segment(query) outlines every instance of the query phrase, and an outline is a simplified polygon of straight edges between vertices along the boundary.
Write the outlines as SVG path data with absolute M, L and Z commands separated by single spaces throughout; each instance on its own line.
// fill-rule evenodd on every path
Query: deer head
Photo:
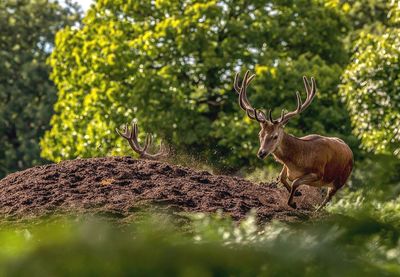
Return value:
M 297 102 L 297 107 L 294 111 L 286 113 L 285 110 L 282 110 L 280 118 L 275 121 L 272 117 L 272 109 L 269 109 L 268 116 L 262 111 L 254 108 L 252 106 L 247 98 L 247 88 L 256 75 L 249 76 L 249 71 L 247 71 L 244 76 L 241 85 L 239 85 L 239 73 L 235 74 L 234 87 L 235 91 L 239 94 L 239 105 L 246 113 L 250 119 L 258 121 L 260 124 L 261 129 L 259 135 L 260 147 L 257 156 L 261 159 L 263 159 L 276 150 L 280 144 L 282 140 L 284 132 L 283 128 L 291 118 L 305 110 L 310 104 L 315 96 L 316 88 L 315 78 L 311 77 L 311 86 L 306 77 L 302 77 L 307 95 L 305 102 L 303 104 L 299 91 L 296 92 Z
M 151 145 L 152 141 L 152 135 L 147 133 L 145 140 L 144 146 L 142 148 L 138 141 L 138 129 L 137 124 L 132 122 L 130 128 L 127 123 L 123 127 L 122 133 L 118 128 L 116 131 L 120 136 L 127 140 L 129 144 L 134 151 L 139 154 L 140 158 L 154 160 L 167 157 L 169 154 L 169 150 L 161 141 L 160 147 L 158 152 L 154 154 L 147 153 L 147 148 Z

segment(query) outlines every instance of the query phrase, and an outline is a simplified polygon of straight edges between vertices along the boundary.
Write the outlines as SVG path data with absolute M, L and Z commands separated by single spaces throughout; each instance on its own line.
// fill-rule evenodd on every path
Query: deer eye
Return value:
M 278 137 L 278 135 L 274 135 L 273 138 L 275 141 Z

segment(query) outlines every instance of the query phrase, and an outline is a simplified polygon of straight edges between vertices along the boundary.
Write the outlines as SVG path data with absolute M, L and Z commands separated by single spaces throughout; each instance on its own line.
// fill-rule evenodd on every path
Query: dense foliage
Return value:
M 346 100 L 348 109 L 350 113 L 355 133 L 360 137 L 363 146 L 367 149 L 376 153 L 393 153 L 400 158 L 400 61 L 400 29 L 398 25 L 399 6 L 395 4 L 395 8 L 390 12 L 392 20 L 384 30 L 383 34 L 373 34 L 362 31 L 357 42 L 356 41 L 355 50 L 351 62 L 348 66 L 343 76 L 343 84 L 341 88 L 341 93 Z
M 46 133 L 41 145 L 43 157 L 56 161 L 78 157 L 128 153 L 128 149 L 114 131 L 117 126 L 136 118 L 143 129 L 154 132 L 168 140 L 179 153 L 194 154 L 218 167 L 233 168 L 258 163 L 254 158 L 257 141 L 258 124 L 248 120 L 237 104 L 237 96 L 231 88 L 235 71 L 250 69 L 258 75 L 249 93 L 255 106 L 263 108 L 276 108 L 275 117 L 282 108 L 293 109 L 296 103 L 295 90 L 303 91 L 301 75 L 316 76 L 319 90 L 317 98 L 309 110 L 289 124 L 289 132 L 294 132 L 298 135 L 313 132 L 342 137 L 356 149 L 357 141 L 352 136 L 347 112 L 338 99 L 337 86 L 347 55 L 341 39 L 346 35 L 347 24 L 341 12 L 336 8 L 316 0 L 286 1 L 253 1 L 251 5 L 244 1 L 225 0 L 221 1 L 111 1 L 99 0 L 93 8 L 88 11 L 82 28 L 66 28 L 57 34 L 56 46 L 50 60 L 53 71 L 52 78 L 59 88 L 59 99 L 55 106 L 56 113 L 52 119 L 52 130 Z
M 350 22 L 349 26 L 350 30 L 349 36 L 350 40 L 355 39 L 358 34 L 362 31 L 377 32 L 381 31 L 383 26 L 387 24 L 389 20 L 388 13 L 390 12 L 391 8 L 395 2 L 394 0 L 363 0 L 365 1 L 353 0 L 340 1 L 334 0 L 327 0 L 326 3 L 331 6 L 339 8 L 343 12 Z
M 0 2 L 0 119 L 0 178 L 11 172 L 23 169 L 42 162 L 40 155 L 39 139 L 48 127 L 54 104 L 56 100 L 56 88 L 49 79 L 49 67 L 46 62 L 54 43 L 54 37 L 56 32 L 67 25 L 73 25 L 79 18 L 76 6 L 68 4 L 62 7 L 57 2 L 28 0 L 20 1 L 6 0 Z

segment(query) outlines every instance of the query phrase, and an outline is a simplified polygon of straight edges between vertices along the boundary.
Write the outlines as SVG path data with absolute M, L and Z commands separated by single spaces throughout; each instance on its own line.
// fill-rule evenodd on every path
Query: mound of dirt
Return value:
M 312 214 L 315 206 L 322 202 L 321 192 L 317 189 L 304 186 L 300 188 L 301 196 L 296 196 L 297 210 L 290 208 L 287 204 L 288 192 L 276 184 L 255 184 L 238 177 L 222 176 L 213 175 L 205 171 L 198 171 L 188 168 L 155 161 L 137 160 L 127 157 L 106 157 L 104 158 L 78 159 L 36 167 L 9 175 L 0 181 L 0 217 L 9 220 L 17 220 L 47 216 L 54 213 L 91 214 L 101 215 L 124 219 L 130 217 L 144 205 L 154 204 L 180 212 L 214 212 L 220 210 L 238 220 L 242 219 L 251 209 L 255 210 L 261 221 L 276 219 L 290 221 L 306 218 Z

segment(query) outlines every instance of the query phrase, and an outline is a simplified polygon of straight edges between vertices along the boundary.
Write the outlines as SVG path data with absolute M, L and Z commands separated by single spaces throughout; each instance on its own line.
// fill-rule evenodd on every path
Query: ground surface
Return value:
M 132 216 L 143 206 L 159 206 L 165 209 L 172 210 L 176 213 L 189 212 L 214 212 L 220 210 L 237 220 L 243 218 L 251 209 L 255 210 L 261 221 L 266 221 L 274 219 L 290 221 L 307 218 L 313 213 L 315 206 L 322 202 L 322 196 L 320 191 L 314 188 L 304 186 L 300 188 L 302 195 L 294 198 L 297 204 L 297 211 L 286 205 L 288 195 L 287 191 L 276 184 L 255 184 L 237 177 L 211 175 L 210 173 L 154 161 L 136 160 L 129 157 L 107 157 L 104 158 L 79 159 L 32 168 L 9 175 L 0 181 L 0 218 L 14 221 L 46 216 L 55 213 L 92 214 L 115 218 L 123 220 Z

